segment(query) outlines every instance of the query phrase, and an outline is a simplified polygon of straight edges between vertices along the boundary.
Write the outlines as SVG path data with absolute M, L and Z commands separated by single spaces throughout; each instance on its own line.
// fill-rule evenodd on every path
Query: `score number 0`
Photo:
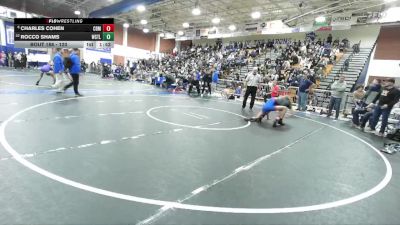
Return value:
M 103 24 L 103 32 L 114 32 L 114 24 Z

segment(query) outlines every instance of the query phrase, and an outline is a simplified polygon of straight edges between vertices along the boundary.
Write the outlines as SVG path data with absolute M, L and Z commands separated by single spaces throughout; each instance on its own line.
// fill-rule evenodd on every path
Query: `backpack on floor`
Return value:
M 398 128 L 395 132 L 391 133 L 388 132 L 386 136 L 387 138 L 395 141 L 400 141 L 400 131 Z

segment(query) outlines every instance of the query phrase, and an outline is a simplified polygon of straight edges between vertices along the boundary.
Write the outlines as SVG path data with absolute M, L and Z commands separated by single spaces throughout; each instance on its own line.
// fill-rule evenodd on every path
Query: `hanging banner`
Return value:
M 263 27 L 261 33 L 264 34 L 273 34 L 286 33 L 290 33 L 292 32 L 292 28 L 290 28 L 280 20 L 272 20 L 274 21 L 269 21 L 265 23 L 263 23 L 261 27 Z
M 5 27 L 5 34 L 6 46 L 14 46 L 14 24 L 10 22 L 5 21 L 4 23 Z
M 320 27 L 317 29 L 315 30 L 318 31 L 332 31 L 332 27 L 330 26 L 324 26 Z
M 257 23 L 246 23 L 245 26 L 245 31 L 252 32 L 257 32 L 257 31 L 259 28 L 259 24 Z
M 190 38 L 194 38 L 195 36 L 195 30 L 191 29 L 185 31 L 185 36 Z
M 347 26 L 352 25 L 352 20 L 353 22 L 352 15 L 350 14 L 333 14 L 331 20 L 331 26 Z
M 209 30 L 207 29 L 200 29 L 200 37 L 207 37 L 208 35 Z

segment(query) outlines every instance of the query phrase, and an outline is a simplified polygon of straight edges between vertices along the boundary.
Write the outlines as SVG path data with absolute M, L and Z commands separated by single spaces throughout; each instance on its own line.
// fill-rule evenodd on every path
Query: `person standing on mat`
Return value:
M 332 93 L 331 96 L 328 113 L 327 117 L 330 117 L 332 112 L 332 109 L 335 109 L 335 120 L 338 120 L 340 109 L 341 102 L 343 98 L 347 85 L 346 81 L 345 83 L 345 78 L 342 74 L 337 82 L 336 80 L 331 86 Z
M 61 54 L 61 48 L 57 48 L 54 56 L 53 59 L 54 70 L 55 82 L 52 87 L 55 88 L 60 88 L 62 87 L 63 79 L 63 75 L 64 67 L 63 58 Z
M 260 82 L 261 82 L 261 77 L 258 73 L 258 68 L 256 67 L 254 67 L 252 72 L 250 72 L 247 76 L 245 80 L 245 84 L 247 84 L 247 86 L 243 101 L 242 108 L 243 110 L 246 106 L 247 100 L 249 96 L 250 95 L 251 95 L 250 110 L 253 108 L 257 90 Z
M 211 95 L 211 85 L 212 79 L 213 67 L 211 64 L 210 67 L 206 70 L 204 75 L 203 78 L 203 86 L 202 93 L 201 95 L 203 96 L 205 89 L 206 85 L 207 86 L 209 95 Z
M 201 74 L 200 70 L 198 70 L 193 72 L 192 76 L 189 77 L 189 86 L 188 95 L 190 95 L 192 91 L 193 87 L 194 86 L 195 86 L 199 97 L 200 95 L 200 83 L 199 83 L 201 78 Z
M 69 60 L 70 62 L 68 66 L 69 66 L 69 71 L 72 78 L 72 82 L 71 82 L 63 88 L 64 92 L 66 90 L 70 87 L 73 86 L 75 94 L 75 97 L 83 96 L 79 93 L 78 89 L 79 81 L 79 75 L 81 68 L 80 60 L 79 55 L 79 49 L 75 48 L 74 48 L 71 53 L 69 59 L 66 58 L 67 63 Z
M 54 74 L 55 73 L 51 72 L 53 70 L 50 64 L 51 62 L 50 60 L 50 62 L 42 66 L 40 70 L 41 70 L 41 73 L 39 79 L 36 83 L 36 86 L 38 86 L 40 82 L 43 77 L 43 76 L 46 72 L 46 75 L 51 76 L 53 79 L 53 84 L 54 84 L 56 80 L 55 79 Z
M 290 100 L 289 96 L 280 96 L 282 97 L 273 98 L 269 99 L 263 106 L 261 111 L 258 113 L 257 117 L 247 118 L 245 118 L 245 121 L 257 122 L 261 122 L 263 118 L 267 115 L 268 118 L 269 113 L 273 111 L 277 111 L 278 115 L 275 120 L 273 124 L 273 127 L 277 127 L 279 123 L 279 125 L 284 126 L 283 120 L 285 116 L 288 109 L 292 109 L 292 104 Z
M 216 69 L 215 67 L 215 69 L 212 75 L 212 82 L 211 87 L 213 92 L 215 92 L 217 87 L 217 85 L 219 81 L 220 72 L 217 67 Z

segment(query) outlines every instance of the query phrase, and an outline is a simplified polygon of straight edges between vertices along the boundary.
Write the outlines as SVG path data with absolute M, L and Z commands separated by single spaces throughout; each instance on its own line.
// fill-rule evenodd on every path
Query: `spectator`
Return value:
M 344 71 L 346 71 L 347 73 L 350 64 L 350 60 L 351 59 L 347 58 L 344 63 Z
M 330 117 L 332 112 L 332 109 L 335 109 L 335 120 L 337 120 L 339 116 L 340 107 L 342 99 L 343 99 L 347 84 L 345 81 L 345 78 L 342 74 L 337 82 L 336 80 L 331 86 L 331 90 L 332 90 L 331 94 L 331 98 L 330 100 L 328 113 L 327 117 Z
M 308 93 L 309 95 L 310 90 L 313 86 L 314 84 L 310 79 L 310 78 L 305 75 L 303 75 L 303 77 L 300 82 L 299 86 L 298 97 L 298 110 L 302 111 L 306 111 L 307 109 Z
M 369 103 L 373 102 L 374 104 L 377 100 L 377 97 L 379 93 L 380 93 L 382 88 L 381 84 L 381 80 L 379 79 L 374 79 L 370 85 L 366 88 L 366 92 L 363 99 L 365 102 Z
M 14 55 L 10 52 L 8 52 L 8 67 L 14 67 Z
M 389 78 L 391 79 L 386 80 L 383 85 L 383 89 L 377 97 L 380 100 L 374 110 L 372 118 L 370 121 L 370 131 L 375 131 L 375 128 L 378 122 L 381 115 L 382 115 L 382 121 L 379 133 L 377 133 L 377 135 L 382 137 L 384 134 L 388 121 L 389 116 L 392 109 L 395 104 L 399 101 L 400 97 L 400 92 L 395 86 L 394 88 L 395 81 L 393 78 Z
M 376 105 L 372 103 L 367 106 L 366 106 L 365 110 L 365 114 L 363 114 L 363 118 L 362 116 L 360 127 L 361 131 L 364 131 L 365 127 L 367 122 L 370 121 L 371 118 L 375 109 Z
M 271 96 L 272 97 L 279 97 L 279 92 L 280 88 L 277 81 L 275 80 L 273 81 L 272 81 Z
M 357 86 L 356 91 L 353 92 L 353 100 L 354 106 L 352 109 L 352 117 L 353 115 L 352 122 L 352 127 L 358 126 L 360 125 L 359 120 L 359 116 L 366 113 L 367 112 L 366 107 L 366 103 L 363 101 L 365 93 L 364 88 L 361 84 L 360 86 Z
M 332 38 L 333 40 L 332 34 L 329 34 L 327 38 L 327 43 L 332 44 Z

